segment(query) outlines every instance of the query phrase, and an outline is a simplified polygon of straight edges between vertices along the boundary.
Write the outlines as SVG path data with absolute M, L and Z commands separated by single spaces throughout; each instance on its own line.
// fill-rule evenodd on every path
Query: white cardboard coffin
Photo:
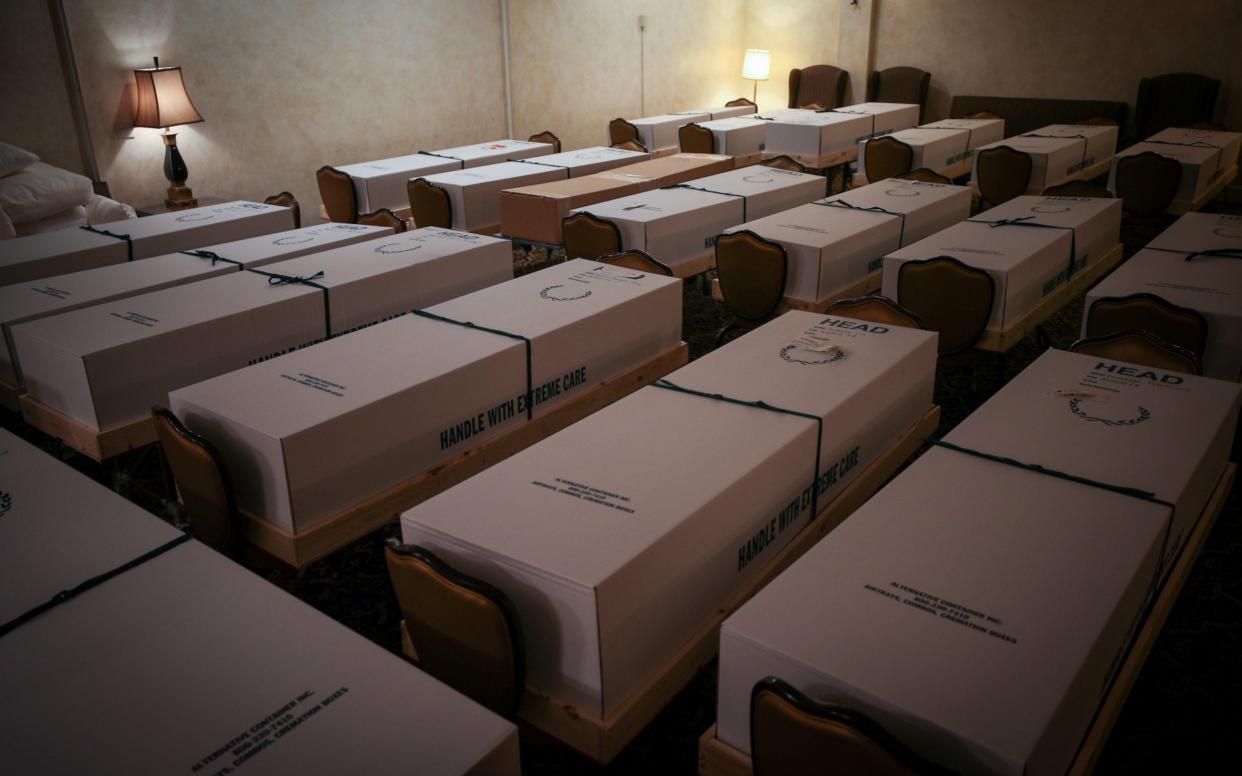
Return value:
M 428 228 L 272 264 L 260 270 L 249 270 L 98 305 L 18 325 L 11 330 L 29 396 L 92 428 L 104 430 L 146 418 L 153 404 L 166 402 L 168 391 L 322 340 L 330 329 L 333 337 L 409 310 L 433 304 L 509 279 L 513 268 L 510 242 L 456 231 Z M 296 283 L 274 284 L 262 272 L 309 278 L 323 272 L 312 281 L 329 290 Z M 330 307 L 330 320 L 325 321 L 325 307 Z
M 1021 222 L 1072 230 L 1075 255 L 1072 275 L 1092 264 L 1119 243 L 1122 212 L 1121 199 L 1026 195 L 1018 197 L 976 215 L 971 221 L 994 223 L 1004 220 L 1017 220 Z M 996 228 L 1040 228 L 1036 227 L 1011 227 L 1000 226 Z
M 726 621 L 721 632 L 718 738 L 740 751 L 750 753 L 749 704 L 752 687 L 766 676 L 778 676 L 819 701 L 847 705 L 873 718 L 918 754 L 954 772 L 1039 775 L 1065 773 L 1130 642 L 1158 571 L 1170 510 L 1160 504 L 938 447 L 928 452 Z M 1080 465 L 1143 488 L 1146 473 L 1170 485 L 1160 468 L 1171 463 L 1181 475 L 1200 462 L 1208 439 L 1214 453 L 1222 453 L 1215 439 L 1237 421 L 1237 386 L 1188 377 L 1183 390 L 1149 380 L 1137 391 L 1164 414 L 1147 428 L 1084 421 L 1069 410 L 1070 394 L 1093 394 L 1093 414 L 1118 419 L 1134 411 L 1125 398 L 1109 395 L 1114 386 L 1126 390 L 1147 379 L 1095 372 L 1096 359 L 1050 351 L 976 413 L 963 424 L 986 451 L 998 432 L 1012 441 L 1010 452 L 1058 469 Z M 1193 451 L 1181 446 L 1187 426 L 1204 426 Z M 1218 476 L 1226 460 L 1220 455 L 1210 465 Z
M 1144 141 L 1135 144 L 1116 154 L 1110 170 L 1108 184 L 1110 191 L 1116 192 L 1116 170 L 1118 161 L 1125 157 L 1147 152 L 1152 152 L 1178 161 L 1182 166 L 1182 173 L 1174 200 L 1189 202 L 1203 195 L 1228 168 L 1223 162 L 1224 148 L 1195 145 L 1180 145 L 1169 143 L 1153 143 Z
M 590 147 L 576 150 L 542 156 L 532 159 L 529 163 L 564 168 L 570 178 L 580 177 L 650 159 L 651 154 L 619 148 L 603 147 Z
M 935 128 L 921 128 L 899 130 L 888 135 L 910 146 L 913 151 L 912 169 L 925 168 L 938 171 L 946 168 L 970 157 L 969 141 L 970 133 L 963 129 Z M 867 139 L 859 142 L 859 171 L 865 171 Z
M 813 302 L 853 285 L 880 270 L 882 257 L 899 247 L 957 223 L 970 214 L 970 191 L 967 187 L 889 179 L 749 222 L 727 231 L 750 230 L 785 247 L 789 260 L 785 296 Z M 865 210 L 878 207 L 887 212 Z
M 1118 127 L 1114 125 L 1052 124 L 1027 133 L 1021 137 L 1069 138 L 1079 140 L 1078 149 L 1082 156 L 1074 173 L 1101 163 L 1113 156 L 1116 151 L 1118 136 Z
M 746 118 L 733 117 L 700 122 L 701 126 L 713 133 L 714 153 L 736 156 L 746 156 L 764 151 L 767 122 L 756 118 Z
M 554 149 L 553 144 L 511 139 L 506 139 L 484 143 L 436 150 L 422 153 L 460 161 L 465 169 L 507 161 L 522 159 L 551 154 Z
M 418 153 L 410 155 L 340 166 L 335 168 L 349 175 L 354 183 L 359 213 L 369 213 L 382 208 L 401 210 L 409 207 L 407 185 L 408 179 L 462 168 L 463 163 L 459 160 L 445 158 L 425 153 Z
M 369 773 L 409 773 L 412 763 L 419 774 L 519 774 L 517 728 L 197 542 L 180 544 L 27 621 L 0 640 L 0 679 L 5 689 L 0 724 L 21 734 L 0 738 L 0 760 L 14 773 L 227 773 L 242 767 L 251 774 L 337 774 L 363 767 Z M 177 538 L 177 530 L 5 431 L 0 431 L 0 490 L 8 495 L 9 512 L 0 524 L 0 620 L 5 622 L 94 576 L 109 572 Z
M 1237 164 L 1239 149 L 1242 144 L 1242 133 L 1186 128 L 1168 128 L 1151 136 L 1145 142 L 1157 144 L 1183 144 L 1195 147 L 1209 146 L 1222 149 L 1220 166 L 1226 170 Z
M 899 303 L 898 276 L 901 264 L 910 260 L 923 260 L 943 256 L 953 257 L 970 266 L 988 271 L 995 283 L 993 302 L 987 328 L 998 331 L 1011 327 L 1069 278 L 1072 235 L 1069 230 L 1028 228 L 1014 226 L 994 228 L 986 223 L 969 221 L 954 225 L 925 239 L 888 254 L 883 259 L 882 293 Z
M 778 114 L 770 120 L 767 128 L 765 153 L 776 155 L 789 155 L 812 164 L 817 160 L 852 150 L 859 140 L 870 136 L 871 116 L 838 112 L 824 112 L 793 110 Z
M 972 150 L 980 146 L 985 145 L 1001 140 L 1004 136 L 1004 120 L 999 118 L 989 119 L 950 118 L 919 125 L 919 128 L 935 129 L 939 128 L 965 130 L 969 133 L 968 148 Z
M 1242 380 L 1242 258 L 1242 217 L 1201 213 L 1187 213 L 1138 253 L 1089 291 L 1084 308 L 1083 332 L 1085 337 L 1087 315 L 1095 301 L 1103 297 L 1118 297 L 1138 293 L 1153 294 L 1174 304 L 1198 310 L 1208 323 L 1208 337 L 1202 359 L 1205 376 L 1233 381 Z M 1186 257 L 1195 251 L 1224 250 L 1236 254 L 1219 256 L 1199 255 L 1188 261 Z
M 225 454 L 240 506 L 291 531 L 303 531 L 320 520 L 459 455 L 526 421 L 526 349 L 519 339 L 408 314 L 340 340 L 333 340 L 172 392 L 171 407 L 194 430 L 212 440 Z M 680 339 L 681 287 L 673 279 L 575 260 L 432 307 L 431 313 L 530 338 L 535 417 L 675 347 Z
M 817 450 L 821 507 L 930 406 L 936 338 L 929 333 L 792 311 L 670 375 L 669 380 L 684 388 L 753 401 L 811 415 L 792 415 L 649 386 L 402 515 L 404 541 L 429 547 L 461 568 L 500 587 L 516 602 L 526 642 L 528 683 L 593 718 L 607 717 L 623 703 L 777 553 L 808 521 Z
M 1027 192 L 1040 193 L 1045 189 L 1065 182 L 1081 169 L 1085 144 L 1081 139 L 1066 137 L 1036 137 L 1029 135 L 1020 135 L 975 148 L 972 166 L 972 181 L 977 181 L 978 152 L 1003 145 L 1032 157 L 1032 172 Z
M 867 116 L 869 120 L 868 136 L 878 136 L 904 129 L 913 128 L 918 124 L 919 106 L 915 104 L 872 102 L 867 102 L 831 109 L 834 112 Z
M 224 260 L 182 252 L 88 270 L 0 288 L 0 329 L 3 333 L 4 347 L 0 349 L 0 379 L 13 385 L 21 386 L 20 370 L 11 338 L 11 328 L 17 324 L 89 306 L 234 272 L 241 266 L 254 267 L 392 234 L 391 228 L 356 224 L 329 223 L 205 247 L 201 251 L 212 253 Z
M 757 113 L 757 107 L 752 104 L 742 104 L 734 106 L 712 107 L 697 109 L 681 112 L 677 115 L 696 115 L 707 114 L 711 120 L 740 117 Z
M 551 167 L 515 161 L 499 163 L 425 176 L 424 180 L 446 190 L 451 200 L 453 228 L 469 230 L 500 224 L 500 194 L 502 190 L 568 178 L 567 170 L 562 167 Z
M 711 120 L 712 116 L 709 112 L 688 113 L 666 114 L 636 119 L 629 121 L 637 128 L 641 142 L 649 151 L 654 153 L 669 148 L 680 149 L 678 129 L 685 124 Z
M 774 214 L 823 197 L 826 192 L 827 180 L 822 176 L 756 165 L 753 165 L 689 181 L 682 185 L 744 198 L 744 220 L 752 220 Z
M 84 227 L 68 228 L 0 241 L 0 286 L 145 258 L 204 245 L 242 239 L 287 229 L 293 226 L 290 208 L 251 202 L 237 201 L 227 203 L 96 225 L 93 229 L 129 237 L 132 253 L 123 238 L 99 234 Z

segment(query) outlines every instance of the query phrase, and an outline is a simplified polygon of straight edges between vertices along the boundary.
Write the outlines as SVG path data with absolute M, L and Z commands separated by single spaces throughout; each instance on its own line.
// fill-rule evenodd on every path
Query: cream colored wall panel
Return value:
M 759 83 L 758 99 L 762 111 L 786 107 L 788 103 L 788 76 L 791 69 L 817 64 L 837 64 L 840 15 L 849 0 L 747 0 L 743 36 L 744 47 L 772 50 L 771 80 Z M 746 97 L 751 96 L 752 82 L 743 81 Z M 740 73 L 740 57 L 737 69 Z
M 48 6 L 44 0 L 22 0 L 3 3 L 4 23 L 0 25 L 0 103 L 0 141 L 19 146 L 39 155 L 47 163 L 81 173 L 82 167 L 64 80 L 62 74 Z

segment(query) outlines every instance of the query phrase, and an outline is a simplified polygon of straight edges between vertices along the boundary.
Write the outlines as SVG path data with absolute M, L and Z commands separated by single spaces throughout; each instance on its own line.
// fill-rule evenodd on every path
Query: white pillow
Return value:
M 0 142 L 0 177 L 6 176 L 22 170 L 39 161 L 39 156 L 15 146 Z
M 94 225 L 136 218 L 136 212 L 131 206 L 99 195 L 93 195 L 89 202 L 85 205 L 88 223 Z
M 0 179 L 0 204 L 15 225 L 38 220 L 87 203 L 93 194 L 93 186 L 89 178 L 37 161 L 22 171 Z

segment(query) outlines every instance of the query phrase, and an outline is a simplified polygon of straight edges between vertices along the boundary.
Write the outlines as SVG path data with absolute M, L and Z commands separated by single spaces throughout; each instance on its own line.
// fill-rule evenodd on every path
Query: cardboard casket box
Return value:
M 1122 201 L 1116 198 L 1024 195 L 978 214 L 970 221 L 994 224 L 999 228 L 1026 223 L 1026 228 L 1056 228 L 1071 231 L 1074 253 L 1071 275 L 1096 262 L 1119 244 L 1122 212 Z
M 80 309 L 13 327 L 12 334 L 29 397 L 92 428 L 106 430 L 146 418 L 152 405 L 165 403 L 169 391 L 405 312 L 456 297 L 513 277 L 510 242 L 451 230 L 428 228 L 314 254 L 220 277 Z
M 530 160 L 529 163 L 564 168 L 569 178 L 576 178 L 651 159 L 650 153 L 619 148 L 603 147 L 590 147 L 559 153 L 546 155 Z
M 1021 137 L 1066 138 L 1079 140 L 1078 146 L 1081 158 L 1072 172 L 1078 172 L 1102 163 L 1110 158 L 1116 151 L 1119 128 L 1115 125 L 1061 124 L 1052 124 L 1027 133 Z
M 241 767 L 256 774 L 335 774 L 366 764 L 367 773 L 406 774 L 414 762 L 420 774 L 519 773 L 517 730 L 513 725 L 208 548 L 5 431 L 0 431 L 0 489 L 8 495 L 10 512 L 0 524 L 0 622 L 6 622 L 91 578 L 112 572 L 150 553 L 151 557 L 23 623 L 0 639 L 0 675 L 6 688 L 0 723 L 23 734 L 0 738 L 0 761 L 17 773 L 229 773 Z
M 765 153 L 775 155 L 788 155 L 808 166 L 819 167 L 839 157 L 853 157 L 859 140 L 870 137 L 871 115 L 836 112 L 819 112 L 794 109 L 772 115 L 766 132 Z
M 918 128 L 964 130 L 968 131 L 968 141 L 967 148 L 971 150 L 1000 140 L 1004 137 L 1004 120 L 1000 118 L 989 119 L 983 118 L 976 119 L 966 118 L 950 118 L 919 125 Z
M 681 287 L 674 279 L 574 260 L 428 308 L 427 313 L 496 330 L 484 331 L 418 315 L 406 315 L 339 340 L 333 340 L 172 392 L 171 407 L 192 428 L 224 450 L 240 507 L 292 531 L 300 531 L 387 488 L 453 458 L 527 421 L 528 405 L 533 419 L 677 346 L 680 339 Z M 532 398 L 528 404 L 526 347 L 522 338 L 530 340 Z
M 505 189 L 566 179 L 569 173 L 562 167 L 551 167 L 515 161 L 498 163 L 426 176 L 421 179 L 447 191 L 451 204 L 453 228 L 465 230 L 492 228 L 500 222 L 500 192 Z
M 653 154 L 670 149 L 680 149 L 678 133 L 679 128 L 686 124 L 712 120 L 711 112 L 703 111 L 660 115 L 635 119 L 630 121 L 638 130 L 640 142 Z
M 812 303 L 851 286 L 880 270 L 882 257 L 899 247 L 955 224 L 970 215 L 970 191 L 967 187 L 891 179 L 865 186 L 827 199 L 774 214 L 726 231 L 750 230 L 785 247 L 789 259 L 785 295 Z
M 1097 300 L 1139 294 L 1153 294 L 1169 302 L 1199 312 L 1207 321 L 1207 338 L 1201 358 L 1205 375 L 1231 381 L 1242 380 L 1242 260 L 1242 217 L 1207 213 L 1187 213 L 1088 292 L 1083 315 L 1083 336 L 1092 306 Z
M 866 116 L 869 120 L 867 137 L 874 137 L 905 129 L 913 128 L 918 124 L 919 108 L 918 104 L 872 102 L 867 102 L 831 109 L 831 112 Z
M 757 113 L 757 107 L 753 104 L 747 103 L 739 105 L 716 107 L 711 107 L 681 112 L 677 115 L 689 115 L 694 116 L 706 114 L 710 120 L 715 120 L 745 116 Z
M 511 139 L 505 139 L 485 143 L 421 152 L 429 155 L 461 161 L 463 168 L 470 168 L 488 165 L 500 162 L 524 159 L 551 154 L 555 150 L 553 144 Z
M 1191 128 L 1168 128 L 1151 136 L 1145 142 L 1161 145 L 1181 145 L 1193 147 L 1213 147 L 1222 149 L 1220 164 L 1222 169 L 1229 169 L 1237 164 L 1239 149 L 1242 145 L 1242 133 Z
M 335 169 L 348 174 L 353 182 L 357 199 L 357 205 L 359 213 L 369 213 L 384 207 L 396 211 L 409 208 L 407 185 L 409 179 L 462 168 L 464 162 L 424 153 L 410 155 L 340 166 Z
M 964 129 L 932 128 L 921 127 L 895 131 L 888 136 L 909 146 L 913 152 L 911 169 L 924 168 L 939 171 L 970 157 L 969 143 L 970 133 Z M 866 154 L 870 139 L 859 141 L 858 148 L 859 171 L 866 171 Z
M 292 228 L 293 222 L 290 208 L 243 201 L 236 201 L 217 205 L 169 212 L 147 217 L 105 223 L 89 227 L 68 228 L 0 241 L 0 286 L 145 258 L 204 245 L 242 239 Z
M 1191 144 L 1183 145 L 1170 142 L 1153 143 L 1144 141 L 1130 146 L 1115 156 L 1109 174 L 1108 185 L 1109 191 L 1116 192 L 1116 169 L 1121 159 L 1147 152 L 1152 152 L 1178 161 L 1183 166 L 1178 187 L 1174 197 L 1175 201 L 1192 202 L 1202 196 L 1229 168 L 1222 162 L 1226 149 L 1206 144 Z
M 774 214 L 823 197 L 827 192 L 827 180 L 823 176 L 757 165 L 753 165 L 692 180 L 681 185 L 742 198 L 744 207 L 744 220 L 752 220 Z
M 823 507 L 928 408 L 931 399 L 936 347 L 934 333 L 792 311 L 671 374 L 665 386 L 645 388 L 401 515 L 404 540 L 430 548 L 464 571 L 500 587 L 517 605 L 526 644 L 528 683 L 587 717 L 603 719 L 615 711 L 738 591 L 748 587 L 766 564 L 810 520 L 812 501 Z M 713 394 L 769 405 L 767 409 L 714 399 Z
M 0 380 L 16 386 L 21 386 L 20 370 L 11 334 L 12 327 L 25 322 L 98 304 L 238 271 L 242 267 L 254 267 L 392 234 L 392 228 L 354 224 L 328 223 L 223 244 L 207 246 L 196 251 L 169 254 L 139 261 L 107 266 L 0 288 L 0 329 L 3 333 L 4 347 L 0 349 Z
M 778 676 L 819 701 L 844 705 L 867 714 L 916 753 L 954 772 L 1039 775 L 1065 773 L 1137 628 L 1153 588 L 1171 515 L 1167 505 L 949 449 L 929 451 L 726 621 L 721 632 L 718 738 L 742 752 L 750 753 L 749 709 L 752 687 L 766 676 Z M 1176 485 L 1194 467 L 1220 474 L 1225 462 L 1218 440 L 1237 421 L 1238 387 L 1188 375 L 1175 387 L 1143 367 L 1109 363 L 1101 370 L 1097 358 L 1049 351 L 948 436 L 949 442 L 1007 454 L 1060 471 L 1095 473 L 1110 484 L 1150 488 L 1181 505 Z M 1085 415 L 1117 421 L 1137 417 L 1134 401 L 1151 407 L 1150 425 L 1109 425 L 1076 414 L 1073 403 L 1078 394 Z
M 1027 192 L 1040 193 L 1045 189 L 1065 182 L 1082 169 L 1083 156 L 1086 144 L 1082 139 L 1061 136 L 1049 137 L 1026 134 L 1012 137 L 976 148 L 972 165 L 972 182 L 978 183 L 978 155 L 981 151 L 1004 146 L 1028 155 L 1032 161 L 1032 170 Z
M 762 152 L 765 147 L 766 130 L 768 122 L 755 118 L 739 118 L 733 117 L 701 122 L 700 126 L 712 132 L 715 152 L 736 157 L 747 157 Z

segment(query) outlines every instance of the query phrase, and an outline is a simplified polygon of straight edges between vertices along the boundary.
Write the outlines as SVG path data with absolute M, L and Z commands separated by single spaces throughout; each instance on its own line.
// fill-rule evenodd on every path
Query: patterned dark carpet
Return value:
M 1167 772 L 1217 769 L 1234 747 L 1242 717 L 1242 500 L 1236 486 L 1119 719 L 1099 764 L 1099 773 Z M 395 524 L 366 537 L 297 574 L 259 561 L 246 561 L 252 570 L 387 650 L 399 653 L 398 613 L 382 559 L 383 538 L 399 534 Z M 601 769 L 533 730 L 522 730 L 523 769 L 526 774 L 696 774 L 698 738 L 715 720 L 715 663 L 707 667 L 607 769 Z M 32 430 L 11 414 L 0 411 L 5 426 L 157 514 L 177 523 L 179 517 L 161 457 L 151 451 L 131 454 L 104 468 Z M 937 375 L 936 400 L 942 407 L 941 433 L 945 433 L 987 398 L 995 384 L 995 362 L 985 360 L 975 367 L 941 367 Z M 704 296 L 699 285 L 691 283 L 684 288 L 684 333 L 694 359 L 708 352 L 727 317 L 720 304 Z M 1081 297 L 1044 326 L 1054 346 L 1065 347 L 1076 339 L 1082 304 Z M 1127 224 L 1122 228 L 1127 257 L 1163 228 L 1162 224 Z M 1033 335 L 1008 355 L 1005 372 L 1010 378 L 1041 353 Z M 519 273 L 539 269 L 549 258 L 541 253 L 518 256 Z M 1238 461 L 1242 445 L 1235 439 L 1232 459 Z

